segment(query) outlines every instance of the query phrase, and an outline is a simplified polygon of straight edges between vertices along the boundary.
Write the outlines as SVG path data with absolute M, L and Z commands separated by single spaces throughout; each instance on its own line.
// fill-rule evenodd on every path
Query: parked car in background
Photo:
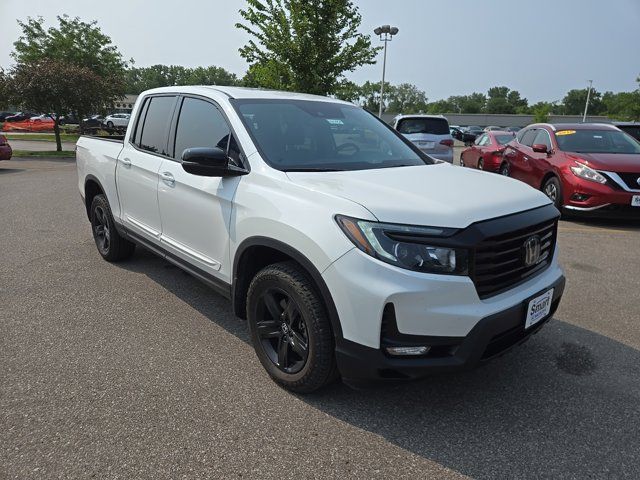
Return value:
M 486 126 L 483 130 L 484 132 L 495 131 L 502 131 L 504 130 L 503 127 L 497 126 Z
M 15 115 L 15 112 L 2 111 L 1 113 L 0 111 L 0 122 L 4 122 L 6 118 L 11 116 Z
M 283 387 L 299 392 L 313 392 L 340 376 L 349 383 L 375 379 L 386 381 L 416 378 L 432 373 L 469 369 L 504 353 L 540 329 L 552 316 L 561 301 L 565 283 L 556 248 L 558 212 L 546 196 L 518 182 L 437 162 L 365 109 L 334 99 L 296 93 L 229 87 L 180 86 L 143 91 L 133 108 L 133 119 L 122 141 L 82 136 L 77 145 L 78 186 L 99 255 L 109 262 L 125 261 L 139 245 L 147 248 L 229 297 L 235 314 L 247 320 L 250 338 L 258 358 L 270 376 Z M 223 360 L 239 366 L 248 359 L 237 355 Z
M 82 126 L 85 128 L 99 128 L 103 126 L 103 122 L 104 118 L 100 115 L 94 115 L 89 117 L 82 120 Z
M 458 126 L 450 126 L 450 132 L 451 136 L 455 139 L 458 139 L 462 137 L 462 132 Z
M 446 118 L 442 116 L 419 114 L 421 115 L 400 115 L 395 118 L 393 125 L 396 130 L 403 135 L 422 151 L 434 158 L 451 163 L 453 162 L 453 138 L 450 132 L 448 122 Z
M 77 117 L 72 113 L 69 114 L 61 115 L 59 121 L 60 125 L 76 125 L 79 123 Z
M 8 116 L 5 118 L 5 122 L 19 122 L 28 120 L 33 117 L 39 115 L 38 113 L 32 112 L 18 112 L 11 116 Z
M 477 138 L 473 145 L 462 151 L 460 157 L 460 164 L 467 167 L 494 172 L 498 172 L 503 160 L 502 155 L 505 149 L 505 145 L 514 139 L 515 134 L 511 132 L 501 131 L 490 131 L 483 134 Z
M 34 116 L 29 119 L 30 122 L 37 123 L 54 123 L 54 121 L 50 114 L 43 114 L 35 116 Z
M 635 138 L 636 140 L 640 141 L 640 122 L 615 122 L 614 125 L 621 130 Z
M 130 119 L 130 114 L 124 113 L 115 113 L 108 116 L 104 118 L 103 123 L 106 127 L 110 128 L 119 127 L 127 127 Z
M 469 145 L 473 143 L 480 134 L 484 133 L 483 128 L 473 125 L 475 126 L 468 126 L 463 132 L 461 141 L 465 142 L 465 145 Z
M 516 133 L 520 131 L 523 128 L 519 127 L 514 126 L 510 127 L 506 127 L 502 130 L 504 131 Z
M 523 181 L 547 194 L 557 207 L 569 212 L 603 216 L 631 216 L 640 218 L 640 143 L 611 124 L 581 124 L 533 124 L 522 130 L 507 146 L 503 155 L 503 162 L 500 168 L 501 173 Z
M 8 142 L 8 141 L 5 135 L 0 135 L 0 160 L 10 160 L 12 156 L 12 149 Z

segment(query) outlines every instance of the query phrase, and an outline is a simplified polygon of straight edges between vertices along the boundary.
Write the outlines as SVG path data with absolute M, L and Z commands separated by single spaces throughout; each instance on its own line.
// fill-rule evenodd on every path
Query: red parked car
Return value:
M 533 124 L 520 131 L 514 140 L 507 145 L 499 172 L 523 181 L 547 194 L 559 208 L 569 212 L 590 214 L 600 216 L 631 216 L 640 218 L 640 142 L 611 124 Z
M 6 136 L 2 135 L 0 135 L 0 160 L 7 160 L 11 159 L 12 154 L 12 150 L 7 140 Z
M 483 170 L 498 172 L 502 163 L 502 155 L 506 144 L 514 139 L 515 133 L 511 132 L 495 130 L 497 131 L 489 131 L 477 137 L 473 145 L 467 148 L 461 152 L 460 161 L 460 165 Z

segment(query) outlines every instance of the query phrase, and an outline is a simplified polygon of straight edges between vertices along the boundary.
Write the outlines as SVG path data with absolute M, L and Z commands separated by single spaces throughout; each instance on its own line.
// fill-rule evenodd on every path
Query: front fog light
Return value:
M 391 355 L 398 356 L 417 356 L 427 354 L 431 347 L 425 346 L 412 346 L 410 347 L 386 347 L 386 351 Z

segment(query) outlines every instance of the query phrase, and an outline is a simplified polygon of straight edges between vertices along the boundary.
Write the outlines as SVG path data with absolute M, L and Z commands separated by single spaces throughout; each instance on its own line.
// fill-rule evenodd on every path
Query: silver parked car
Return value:
M 127 127 L 130 119 L 130 114 L 126 113 L 116 113 L 107 116 L 104 120 L 103 124 L 109 128 L 120 127 Z
M 437 159 L 451 163 L 453 162 L 453 146 L 454 144 L 447 119 L 439 115 L 420 115 L 400 115 L 395 118 L 393 125 L 396 130 L 402 134 L 426 154 Z

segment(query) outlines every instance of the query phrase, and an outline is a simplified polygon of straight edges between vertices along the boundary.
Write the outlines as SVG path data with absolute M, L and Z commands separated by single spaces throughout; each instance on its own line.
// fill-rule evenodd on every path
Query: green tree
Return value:
M 457 105 L 452 102 L 448 100 L 442 99 L 444 100 L 439 100 L 428 104 L 426 110 L 427 113 L 432 114 L 455 113 L 457 112 Z
M 427 98 L 425 92 L 421 90 L 413 84 L 404 83 L 399 85 L 391 87 L 388 93 L 388 104 L 387 110 L 390 112 L 399 113 L 407 113 L 405 114 L 426 112 L 427 108 Z
M 519 92 L 515 90 L 511 90 L 507 87 L 501 86 L 499 87 L 493 87 L 488 90 L 487 99 L 485 110 L 486 113 L 501 114 L 512 114 L 525 111 L 527 110 L 528 102 L 527 100 L 522 98 Z
M 248 7 L 239 11 L 245 23 L 239 23 L 235 26 L 245 31 L 253 38 L 238 51 L 250 65 L 246 80 L 247 85 L 253 85 L 325 95 L 335 93 L 343 80 L 345 72 L 353 71 L 360 66 L 373 63 L 378 49 L 372 47 L 370 37 L 357 32 L 361 22 L 361 17 L 351 0 L 319 0 L 312 2 L 305 0 L 247 0 Z
M 75 65 L 59 60 L 43 60 L 36 63 L 19 63 L 10 72 L 7 83 L 8 98 L 14 103 L 20 105 L 27 110 L 46 112 L 53 121 L 57 150 L 62 151 L 59 123 L 59 116 L 61 112 L 83 111 L 90 111 L 102 108 L 100 91 L 105 88 L 104 79 L 88 68 Z
M 569 115 L 580 115 L 584 112 L 588 89 L 575 89 L 568 91 L 563 100 L 564 114 Z M 593 115 L 600 115 L 604 110 L 601 98 L 601 94 L 594 89 L 592 89 L 590 95 L 588 114 Z
M 533 115 L 533 123 L 548 123 L 550 114 L 552 110 L 553 106 L 551 103 L 542 101 L 531 106 L 531 112 Z
M 339 84 L 334 93 L 335 97 L 342 100 L 354 103 L 359 103 L 361 94 L 361 87 L 352 81 L 344 80 Z
M 138 94 L 147 89 L 169 86 L 184 85 L 237 85 L 240 83 L 236 75 L 220 67 L 213 66 L 205 67 L 187 68 L 182 66 L 172 65 L 152 65 L 154 66 L 139 68 L 133 67 L 128 69 L 125 75 L 126 93 L 134 94 Z
M 604 110 L 609 117 L 624 120 L 640 120 L 640 89 L 630 92 L 620 92 L 616 93 L 610 92 L 605 92 L 602 96 L 602 102 Z
M 36 65 L 46 60 L 54 60 L 87 69 L 101 79 L 101 89 L 95 90 L 88 88 L 84 91 L 81 83 L 75 82 L 79 89 L 75 94 L 85 98 L 89 93 L 92 97 L 90 104 L 107 106 L 124 95 L 124 76 L 126 64 L 116 46 L 112 44 L 111 39 L 101 31 L 96 22 L 84 22 L 77 18 L 65 16 L 57 16 L 59 26 L 45 29 L 43 18 L 28 18 L 27 22 L 17 21 L 23 33 L 14 44 L 12 56 L 18 65 Z M 79 110 L 74 112 L 81 118 L 90 111 Z

